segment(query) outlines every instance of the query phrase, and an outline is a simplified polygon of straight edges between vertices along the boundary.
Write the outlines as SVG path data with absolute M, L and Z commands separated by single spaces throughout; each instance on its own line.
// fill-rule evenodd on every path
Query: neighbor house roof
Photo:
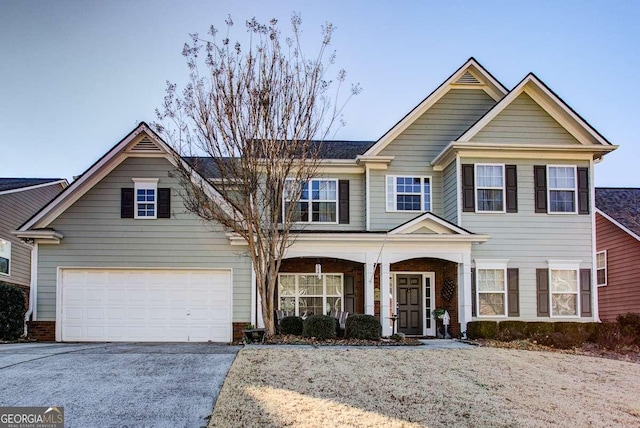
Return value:
M 51 184 L 66 181 L 65 179 L 61 178 L 0 178 L 0 192 L 19 189 L 41 185 L 46 184 Z
M 595 196 L 596 208 L 605 214 L 610 218 L 637 236 L 640 236 L 640 188 L 595 188 Z

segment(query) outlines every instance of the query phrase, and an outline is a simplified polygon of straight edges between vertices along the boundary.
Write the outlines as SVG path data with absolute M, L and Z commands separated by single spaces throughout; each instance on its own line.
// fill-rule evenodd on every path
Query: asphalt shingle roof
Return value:
M 640 237 L 640 188 L 595 188 L 596 207 Z
M 63 180 L 59 178 L 0 178 L 0 191 L 5 191 L 18 189 L 22 188 L 27 187 Z

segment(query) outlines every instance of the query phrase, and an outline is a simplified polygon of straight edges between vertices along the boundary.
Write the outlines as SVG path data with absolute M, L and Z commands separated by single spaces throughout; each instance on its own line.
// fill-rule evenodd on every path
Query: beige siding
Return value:
M 417 215 L 417 213 L 386 213 L 386 202 L 385 175 L 411 175 L 432 177 L 432 211 L 437 215 L 442 216 L 444 211 L 442 173 L 433 170 L 430 163 L 442 150 L 445 146 L 462 134 L 496 103 L 483 90 L 452 89 L 386 147 L 380 154 L 384 156 L 395 156 L 387 171 L 372 170 L 370 187 L 371 193 L 371 230 L 384 230 L 392 228 L 409 220 Z
M 203 224 L 199 218 L 185 211 L 179 192 L 180 188 L 177 179 L 169 177 L 170 164 L 165 158 L 128 158 L 52 223 L 51 227 L 64 234 L 64 238 L 59 245 L 39 245 L 38 283 L 38 320 L 55 320 L 56 311 L 56 275 L 58 267 L 194 268 L 233 268 L 233 321 L 241 322 L 250 320 L 250 287 L 251 271 L 249 258 L 236 247 L 231 247 L 224 233 L 218 228 Z M 158 187 L 172 187 L 171 207 L 173 216 L 169 219 L 141 220 L 120 218 L 120 188 L 133 186 L 132 178 L 159 178 Z
M 491 214 L 463 212 L 461 226 L 475 233 L 491 235 L 489 242 L 474 245 L 472 249 L 472 259 L 508 259 L 508 268 L 519 268 L 520 319 L 544 321 L 550 318 L 537 318 L 536 287 L 535 268 L 548 268 L 548 260 L 579 260 L 581 268 L 592 268 L 592 215 L 564 214 L 543 214 L 534 212 L 534 195 L 533 166 L 543 164 L 539 161 L 521 160 L 508 162 L 517 165 L 518 213 Z M 548 162 L 556 165 L 567 164 L 581 166 L 590 166 L 586 161 L 570 162 L 557 160 Z M 462 159 L 462 163 L 501 163 L 494 160 Z M 589 182 L 594 182 L 591 174 Z
M 443 204 L 444 208 L 443 213 L 443 217 L 450 222 L 458 224 L 458 210 L 457 201 L 458 197 L 457 186 L 457 179 L 456 162 L 452 162 L 443 170 Z
M 530 143 L 557 144 L 581 144 L 545 111 L 526 93 L 522 93 L 507 107 L 482 129 L 476 136 L 471 139 L 472 142 Z
M 300 224 L 299 227 L 305 230 L 313 230 L 326 231 L 330 230 L 349 231 L 365 231 L 365 194 L 364 183 L 365 179 L 364 174 L 325 173 L 319 175 L 319 178 L 342 180 L 349 180 L 349 218 L 350 220 L 349 224 L 320 224 L 314 223 Z
M 31 246 L 23 243 L 20 239 L 14 236 L 11 232 L 15 230 L 51 200 L 63 189 L 60 184 L 56 184 L 0 195 L 0 238 L 11 242 L 10 276 L 0 274 L 0 281 L 26 286 L 30 285 L 30 268 Z

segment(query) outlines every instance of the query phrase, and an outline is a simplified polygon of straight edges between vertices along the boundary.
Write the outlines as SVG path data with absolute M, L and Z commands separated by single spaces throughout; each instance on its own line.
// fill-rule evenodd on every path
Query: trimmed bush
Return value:
M 539 335 L 552 334 L 555 330 L 554 323 L 550 322 L 527 322 L 527 335 L 529 338 L 533 338 Z
M 371 340 L 379 340 L 382 332 L 382 327 L 378 319 L 371 315 L 354 314 L 349 316 L 346 321 L 346 327 L 345 336 L 349 338 Z
M 592 333 L 588 329 L 587 323 L 571 322 L 556 322 L 553 330 L 557 333 L 561 333 L 567 336 L 567 341 L 576 345 L 573 346 L 579 346 L 588 340 Z
M 26 312 L 25 297 L 24 293 L 20 288 L 4 283 L 0 283 L 0 302 L 3 302 L 0 306 L 0 340 L 15 340 L 22 336 L 24 332 L 24 316 Z
M 474 321 L 467 324 L 467 337 L 470 339 L 496 339 L 498 332 L 498 322 L 494 321 Z
M 280 322 L 280 332 L 283 334 L 287 334 L 294 335 L 298 336 L 302 334 L 304 327 L 302 318 L 297 316 L 288 316 L 283 318 Z
M 496 339 L 502 341 L 507 341 L 522 340 L 527 338 L 527 323 L 523 321 L 500 321 L 498 327 L 498 333 Z
M 620 329 L 620 332 L 627 336 L 634 336 L 636 345 L 640 345 L 640 313 L 628 313 L 617 316 L 617 322 Z
M 583 340 L 576 340 L 576 338 L 570 334 L 559 332 L 554 332 L 547 334 L 541 334 L 532 338 L 537 342 L 542 345 L 558 349 L 568 349 L 583 345 Z
M 314 337 L 318 340 L 322 340 L 331 339 L 336 337 L 336 328 L 337 320 L 332 317 L 324 315 L 311 315 L 303 321 L 303 331 L 302 333 L 304 337 Z

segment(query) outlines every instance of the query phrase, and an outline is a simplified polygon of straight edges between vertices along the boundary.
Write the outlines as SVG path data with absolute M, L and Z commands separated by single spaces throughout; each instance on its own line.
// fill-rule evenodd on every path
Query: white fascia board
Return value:
M 356 233 L 310 233 L 297 235 L 293 242 L 361 242 L 366 243 L 401 242 L 426 242 L 461 242 L 480 243 L 488 241 L 491 237 L 488 235 L 448 235 L 424 234 L 402 235 L 393 235 L 386 233 Z M 246 241 L 240 236 L 236 234 L 226 234 L 232 245 L 246 245 Z
M 44 230 L 37 230 L 15 231 L 10 232 L 19 238 L 24 239 L 32 239 L 37 241 L 41 243 L 53 243 L 57 244 L 63 239 L 64 235 L 61 233 L 52 229 L 48 229 Z
M 431 221 L 457 234 L 471 236 L 469 232 L 443 220 L 437 217 L 431 213 L 428 212 L 392 230 L 389 232 L 389 236 L 402 234 L 402 232 L 409 229 L 413 226 L 418 224 L 426 220 Z
M 66 179 L 61 179 L 59 180 L 45 183 L 29 186 L 4 191 L 0 191 L 0 195 L 2 195 L 20 192 L 32 190 L 48 186 L 54 185 L 58 185 L 58 184 L 62 185 L 63 189 L 70 185 Z
M 640 236 L 634 233 L 634 232 L 627 228 L 619 222 L 614 219 L 601 210 L 597 208 L 596 208 L 595 212 L 599 214 L 619 228 L 637 240 L 640 241 Z

